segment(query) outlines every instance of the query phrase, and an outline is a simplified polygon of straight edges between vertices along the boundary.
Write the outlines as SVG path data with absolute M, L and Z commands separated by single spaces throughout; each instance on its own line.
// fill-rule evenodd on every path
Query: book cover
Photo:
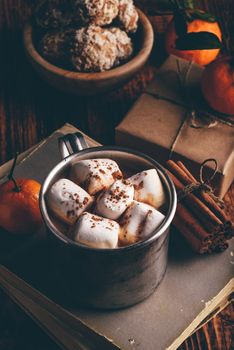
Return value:
M 234 243 L 232 239 L 228 249 L 220 254 L 202 256 L 194 254 L 172 227 L 170 235 L 169 260 L 165 278 L 153 295 L 143 302 L 130 308 L 114 311 L 101 311 L 67 307 L 66 296 L 63 286 L 63 276 L 56 273 L 57 267 L 54 263 L 53 255 L 44 230 L 29 238 L 15 240 L 6 233 L 2 232 L 0 242 L 0 253 L 1 263 L 11 271 L 21 278 L 14 286 L 14 275 L 10 276 L 7 283 L 7 271 L 3 267 L 0 280 L 6 291 L 17 299 L 19 304 L 24 302 L 24 308 L 33 310 L 34 317 L 41 317 L 38 321 L 59 343 L 68 337 L 66 331 L 62 332 L 53 322 L 59 322 L 61 329 L 66 326 L 66 315 L 70 315 L 70 329 L 76 342 L 72 342 L 63 347 L 69 349 L 80 349 L 95 349 L 97 340 L 100 336 L 114 349 L 118 348 L 125 349 L 176 349 L 201 323 L 205 319 L 223 303 L 230 299 L 234 290 L 233 269 L 233 261 Z M 32 177 L 41 183 L 48 173 L 60 159 L 57 141 L 61 134 L 77 130 L 70 126 L 65 126 L 31 151 L 18 166 L 16 170 L 16 176 Z M 44 322 L 40 309 L 49 312 L 49 322 L 45 315 Z M 97 146 L 96 142 L 88 138 L 88 145 Z M 81 341 L 82 336 L 90 340 L 88 345 Z M 49 298 L 44 305 L 43 293 Z M 8 168 L 4 167 L 1 176 L 6 174 Z M 26 285 L 26 293 L 24 281 L 36 289 L 35 290 Z M 96 337 L 87 334 L 89 329 Z M 59 312 L 55 311 L 54 304 L 58 308 Z M 37 294 L 36 288 L 43 294 Z M 50 302 L 50 298 L 57 303 Z M 34 307 L 33 302 L 32 295 L 34 295 Z M 20 283 L 21 289 L 17 287 Z

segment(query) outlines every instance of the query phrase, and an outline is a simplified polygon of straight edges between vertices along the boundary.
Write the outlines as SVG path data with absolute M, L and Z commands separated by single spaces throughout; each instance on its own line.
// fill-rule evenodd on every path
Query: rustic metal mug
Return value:
M 137 303 L 148 297 L 160 283 L 165 273 L 167 264 L 169 229 L 176 210 L 176 192 L 173 184 L 163 167 L 154 160 L 142 153 L 117 146 L 110 147 L 104 146 L 90 148 L 89 149 L 81 133 L 67 135 L 59 139 L 60 151 L 64 159 L 49 173 L 42 186 L 40 197 L 40 208 L 46 225 L 59 251 L 60 266 L 62 266 L 63 283 L 72 296 L 80 305 L 104 309 L 123 308 Z M 73 241 L 63 233 L 55 224 L 48 211 L 45 198 L 46 192 L 57 179 L 67 176 L 71 165 L 79 160 L 92 158 L 110 158 L 116 160 L 121 168 L 130 168 L 134 173 L 151 168 L 156 168 L 158 172 L 166 192 L 168 201 L 167 210 L 164 221 L 148 238 L 132 245 L 111 249 L 98 249 L 87 247 Z

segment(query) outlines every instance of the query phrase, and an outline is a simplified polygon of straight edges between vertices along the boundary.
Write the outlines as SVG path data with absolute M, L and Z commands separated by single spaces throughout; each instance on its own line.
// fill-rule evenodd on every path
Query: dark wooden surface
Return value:
M 37 2 L 34 0 L 0 0 L 0 163 L 2 164 L 13 156 L 16 150 L 21 152 L 47 136 L 55 129 L 67 122 L 74 124 L 92 137 L 105 144 L 110 144 L 114 142 L 114 128 L 126 113 L 147 83 L 152 78 L 157 64 L 164 58 L 161 48 L 163 30 L 171 15 L 164 15 L 151 17 L 156 29 L 156 46 L 152 54 L 150 61 L 132 81 L 117 91 L 102 96 L 89 98 L 69 96 L 51 88 L 38 78 L 25 59 L 22 43 L 22 28 L 25 22 L 30 15 L 32 6 Z M 0 290 L 0 350 L 30 349 L 39 350 L 54 350 L 58 347 Z M 232 337 L 234 318 L 234 306 L 232 304 L 194 335 L 184 342 L 180 349 L 225 350 L 234 348 L 234 341 Z M 225 50 L 234 50 L 234 0 L 201 0 L 196 2 L 201 8 L 210 10 L 220 18 L 225 41 Z M 157 12 L 161 12 L 156 0 L 137 0 L 140 4 Z M 225 197 L 229 210 L 233 211 L 234 203 L 234 184 Z M 171 316 L 176 318 L 176 314 Z

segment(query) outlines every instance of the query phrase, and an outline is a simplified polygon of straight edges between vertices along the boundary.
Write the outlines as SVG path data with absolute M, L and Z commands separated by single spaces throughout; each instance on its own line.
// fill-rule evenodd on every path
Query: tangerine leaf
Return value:
M 199 19 L 212 23 L 217 22 L 217 17 L 216 17 L 213 15 L 207 12 L 203 12 L 199 10 L 193 10 L 190 14 L 190 15 L 192 18 L 193 19 Z
M 183 7 L 186 9 L 194 9 L 194 1 L 192 0 L 183 0 Z
M 218 37 L 214 34 L 209 32 L 191 32 L 193 33 L 188 33 L 184 35 L 179 37 L 176 41 L 176 49 L 183 50 L 198 50 L 211 49 L 215 49 L 222 48 L 222 44 Z
M 176 33 L 178 37 L 185 35 L 187 32 L 187 28 L 186 15 L 184 9 L 178 8 L 177 7 L 174 11 L 174 24 Z

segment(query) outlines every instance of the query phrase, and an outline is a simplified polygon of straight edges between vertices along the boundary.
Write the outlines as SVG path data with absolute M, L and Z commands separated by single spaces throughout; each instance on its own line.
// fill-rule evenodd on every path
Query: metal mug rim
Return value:
M 145 246 L 158 239 L 169 227 L 172 221 L 175 214 L 177 202 L 177 196 L 175 188 L 173 183 L 163 166 L 155 160 L 149 156 L 144 153 L 127 147 L 115 146 L 105 146 L 89 147 L 72 154 L 66 157 L 53 167 L 44 180 L 40 190 L 39 199 L 39 203 L 40 209 L 44 222 L 48 228 L 59 241 L 76 249 L 81 249 L 103 253 L 111 253 L 111 254 L 139 248 Z M 47 182 L 51 181 L 51 180 L 57 172 L 63 168 L 65 163 L 69 162 L 79 154 L 93 153 L 100 151 L 118 151 L 126 153 L 130 153 L 145 159 L 152 163 L 156 169 L 160 171 L 166 179 L 170 194 L 171 198 L 169 207 L 168 212 L 164 220 L 158 228 L 147 238 L 143 240 L 133 244 L 126 246 L 114 248 L 95 248 L 86 246 L 78 243 L 66 236 L 62 233 L 52 224 L 46 209 L 46 205 L 44 197 L 45 195 L 45 187 L 47 186 Z

